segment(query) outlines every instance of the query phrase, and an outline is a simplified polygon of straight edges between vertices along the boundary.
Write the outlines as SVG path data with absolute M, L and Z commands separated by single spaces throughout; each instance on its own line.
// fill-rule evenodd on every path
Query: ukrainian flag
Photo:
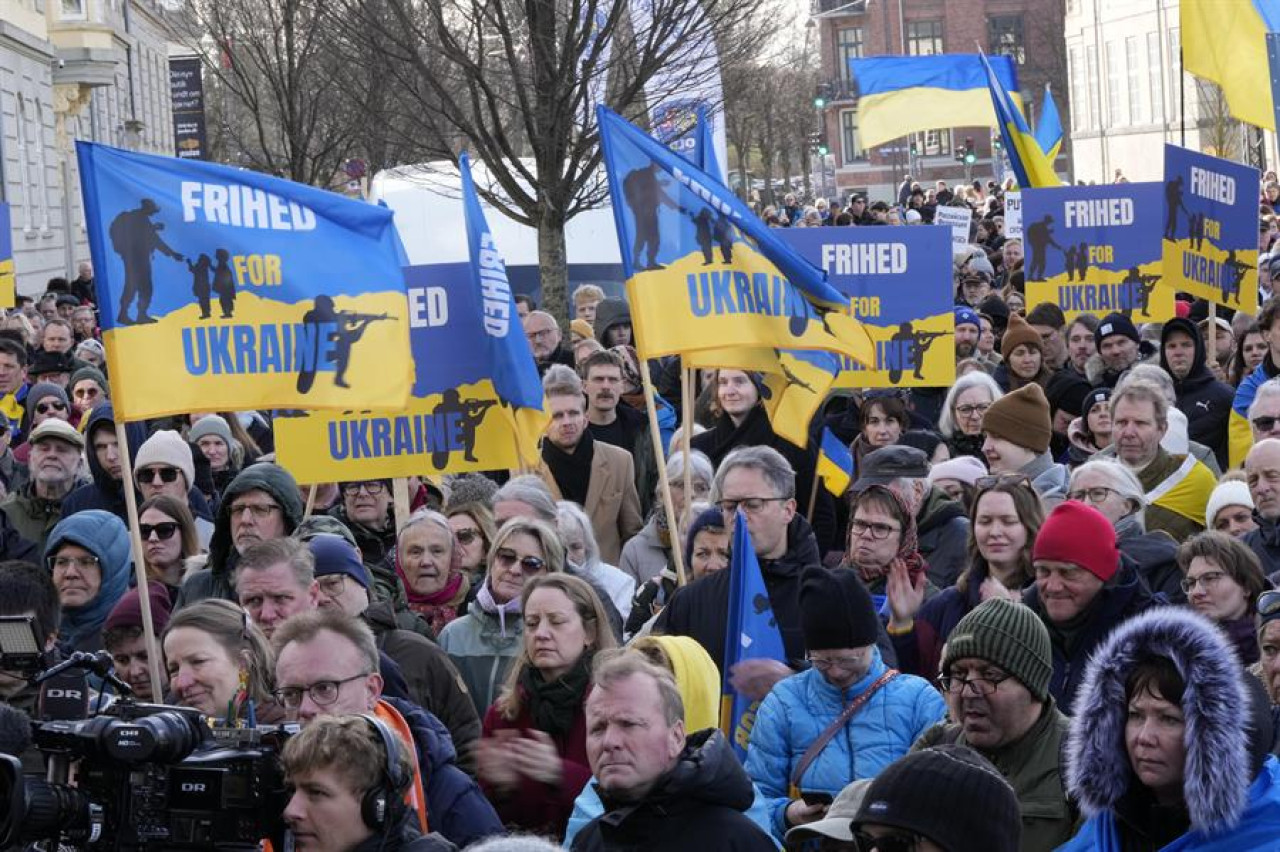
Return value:
M 1064 136 L 1064 132 L 1057 107 L 1052 95 L 1050 85 L 1046 83 L 1041 112 L 1035 134 L 1037 142 L 1051 163 L 1055 160 L 1060 149 Z
M 859 88 L 858 129 L 863 147 L 870 148 L 915 132 L 941 128 L 992 125 L 996 123 L 987 90 L 987 74 L 977 54 L 944 54 L 933 56 L 892 56 L 850 60 L 850 68 Z M 992 58 L 992 66 L 1007 91 L 1018 92 L 1015 64 L 1009 57 L 999 56 Z
M 1062 184 L 1053 168 L 1052 161 L 1041 148 L 1026 121 L 1020 108 L 1001 81 L 994 67 L 986 56 L 979 56 L 980 60 L 986 69 L 989 86 L 989 93 L 1008 156 L 1020 187 L 1025 189 L 1058 186 Z M 1007 61 L 1007 57 L 993 57 Z
M 1267 33 L 1280 31 L 1280 0 L 1182 0 L 1180 10 L 1183 64 L 1186 71 L 1221 86 L 1232 116 L 1253 126 L 1276 130 L 1266 38 Z
M 1189 452 L 1180 468 L 1147 494 L 1148 504 L 1158 506 L 1203 525 L 1207 503 L 1217 483 L 1217 479 L 1204 463 Z
M 845 493 L 852 482 L 854 462 L 850 449 L 839 440 L 830 429 L 824 427 L 820 443 L 817 470 L 827 488 L 834 496 L 839 497 Z

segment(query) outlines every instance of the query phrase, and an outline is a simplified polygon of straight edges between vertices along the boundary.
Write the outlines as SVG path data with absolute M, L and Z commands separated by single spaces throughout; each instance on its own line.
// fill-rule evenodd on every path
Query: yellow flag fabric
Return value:
M 1193 455 L 1189 454 L 1177 470 L 1147 494 L 1148 501 L 1203 525 L 1205 517 L 1205 510 L 1210 496 L 1217 483 L 1217 479 L 1209 469 Z
M 1271 77 L 1265 37 L 1268 31 L 1276 31 L 1280 18 L 1280 4 L 1273 0 L 1181 0 L 1180 11 L 1183 65 L 1186 71 L 1220 86 L 1231 113 L 1235 118 L 1258 127 L 1275 130 L 1274 107 L 1270 81 Z

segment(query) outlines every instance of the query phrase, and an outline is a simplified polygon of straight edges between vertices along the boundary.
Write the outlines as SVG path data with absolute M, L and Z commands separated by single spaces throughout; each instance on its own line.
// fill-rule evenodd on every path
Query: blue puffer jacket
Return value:
M 780 681 L 761 704 L 751 735 L 746 764 L 746 770 L 768 803 L 773 833 L 781 842 L 787 829 L 784 815 L 792 771 L 809 747 L 838 716 L 888 669 L 876 647 L 868 674 L 843 692 L 834 687 L 814 668 Z M 800 790 L 837 794 L 854 780 L 874 777 L 888 765 L 908 753 L 915 740 L 945 716 L 946 706 L 941 696 L 924 678 L 901 674 L 881 687 L 809 766 L 799 784 Z

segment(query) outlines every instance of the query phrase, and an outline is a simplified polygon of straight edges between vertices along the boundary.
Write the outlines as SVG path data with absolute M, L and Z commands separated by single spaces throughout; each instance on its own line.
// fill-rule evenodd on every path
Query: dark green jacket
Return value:
M 1063 777 L 1062 749 L 1068 728 L 1068 721 L 1050 698 L 1040 718 L 1021 739 L 995 752 L 973 747 L 993 763 L 1014 789 L 1021 807 L 1023 830 L 1021 852 L 1050 852 L 1073 837 L 1080 824 L 1078 807 L 1068 798 Z M 968 744 L 959 723 L 942 723 L 926 731 L 913 747 L 913 751 L 941 744 Z

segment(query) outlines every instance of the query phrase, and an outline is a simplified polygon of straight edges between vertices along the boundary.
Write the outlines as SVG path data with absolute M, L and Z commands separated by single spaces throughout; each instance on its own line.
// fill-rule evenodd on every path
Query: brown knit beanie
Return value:
M 985 413 L 983 420 L 983 432 L 1042 454 L 1048 450 L 1051 438 L 1051 421 L 1048 401 L 1041 387 L 1035 383 L 1031 383 L 996 400 Z
M 1007 329 L 1002 338 L 1000 352 L 1006 357 L 1018 346 L 1024 344 L 1030 345 L 1038 351 L 1043 352 L 1042 341 L 1038 333 L 1018 313 L 1012 313 L 1009 318 Z

